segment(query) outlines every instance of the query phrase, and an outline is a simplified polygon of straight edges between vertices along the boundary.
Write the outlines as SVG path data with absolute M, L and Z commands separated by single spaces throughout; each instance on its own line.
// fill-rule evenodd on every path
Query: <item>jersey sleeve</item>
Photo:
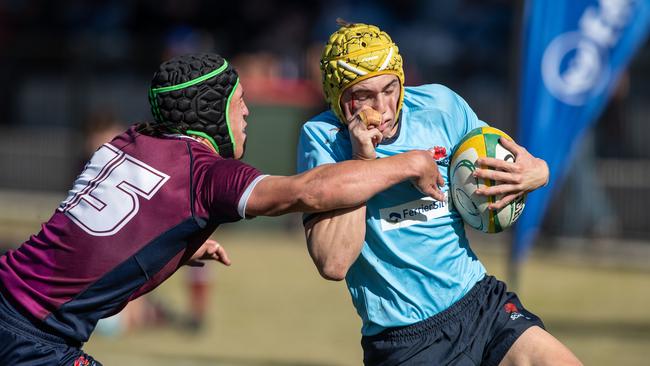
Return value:
M 298 144 L 297 159 L 297 172 L 301 173 L 323 164 L 334 163 L 340 161 L 331 148 L 331 144 L 327 140 L 328 137 L 308 123 L 302 126 Z
M 211 217 L 215 217 L 218 221 L 229 222 L 236 221 L 245 217 L 245 208 L 247 200 L 254 187 L 259 181 L 265 177 L 260 171 L 253 167 L 240 161 L 232 159 L 220 159 L 213 162 L 207 169 L 203 177 L 203 181 L 198 192 L 204 205 L 207 209 Z
M 453 144 L 461 140 L 467 133 L 475 128 L 488 125 L 479 119 L 476 114 L 462 97 L 446 86 L 439 84 L 426 84 L 420 86 L 407 88 L 408 103 L 412 111 L 430 111 L 430 120 L 435 123 L 429 127 L 438 131 L 441 127 L 439 123 L 445 124 L 444 130 L 451 142 Z
M 297 153 L 297 172 L 301 173 L 313 168 L 324 164 L 335 163 L 344 159 L 337 157 L 332 148 L 332 144 L 327 139 L 327 135 L 309 123 L 307 123 L 302 127 L 299 139 Z M 318 215 L 314 213 L 305 213 L 303 216 L 303 225 Z
M 461 138 L 469 132 L 474 129 L 479 127 L 483 127 L 487 126 L 487 123 L 479 119 L 476 114 L 471 108 L 465 100 L 458 94 L 454 93 L 456 101 L 456 106 L 457 120 L 463 124 L 460 137 Z

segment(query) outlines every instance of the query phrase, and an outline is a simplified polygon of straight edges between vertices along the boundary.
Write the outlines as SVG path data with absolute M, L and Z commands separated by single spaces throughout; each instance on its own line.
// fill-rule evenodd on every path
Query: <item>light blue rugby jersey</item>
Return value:
M 359 256 L 347 273 L 346 281 L 355 306 L 363 321 L 362 335 L 374 335 L 389 327 L 409 325 L 428 318 L 446 309 L 463 296 L 485 275 L 485 269 L 472 251 L 466 238 L 461 217 L 447 202 L 442 203 L 425 196 L 410 182 L 404 182 L 374 196 L 367 203 L 367 227 L 364 245 Z M 444 192 L 448 190 L 448 166 L 450 152 L 466 133 L 476 127 L 485 126 L 462 98 L 446 87 L 434 84 L 406 88 L 399 131 L 395 137 L 377 147 L 377 156 L 381 158 L 416 149 L 444 148 L 447 156 L 438 160 L 439 169 L 445 180 Z M 348 133 L 330 110 L 313 118 L 303 126 L 298 147 L 298 171 L 301 172 L 322 164 L 338 162 L 351 159 L 351 147 Z

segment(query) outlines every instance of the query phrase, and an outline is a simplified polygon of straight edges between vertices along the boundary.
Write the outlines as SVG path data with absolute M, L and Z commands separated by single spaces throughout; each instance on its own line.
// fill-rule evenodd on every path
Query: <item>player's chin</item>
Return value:
M 241 156 L 238 157 L 238 159 L 243 159 L 245 155 L 247 149 L 246 147 L 247 143 L 247 139 L 245 135 L 244 138 L 242 145 Z
M 394 128 L 394 123 L 393 123 L 389 121 L 389 122 L 383 124 L 378 127 L 379 130 L 382 134 L 384 138 L 388 138 L 391 137 L 391 134 Z

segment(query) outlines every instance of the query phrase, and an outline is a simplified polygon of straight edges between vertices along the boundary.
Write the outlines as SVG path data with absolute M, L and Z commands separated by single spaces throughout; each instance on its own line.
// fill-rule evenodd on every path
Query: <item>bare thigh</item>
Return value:
M 581 366 L 582 364 L 571 351 L 553 336 L 538 326 L 534 326 L 527 329 L 515 342 L 511 347 L 499 365 L 502 366 L 559 366 L 570 365 Z

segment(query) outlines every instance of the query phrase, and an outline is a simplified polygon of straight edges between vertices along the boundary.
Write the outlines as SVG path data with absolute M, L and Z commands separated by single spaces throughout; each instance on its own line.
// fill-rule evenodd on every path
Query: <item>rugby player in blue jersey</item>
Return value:
M 228 265 L 227 254 L 213 242 L 206 241 L 219 225 L 261 215 L 274 216 L 297 211 L 320 211 L 358 205 L 376 193 L 405 180 L 412 180 L 427 194 L 440 195 L 435 183 L 439 174 L 431 153 L 425 150 L 413 151 L 391 158 L 368 162 L 348 162 L 321 167 L 296 176 L 268 176 L 239 160 L 244 154 L 248 110 L 244 98 L 244 91 L 234 68 L 216 54 L 182 55 L 163 63 L 154 75 L 149 95 L 155 122 L 133 125 L 97 150 L 73 184 L 69 194 L 38 233 L 0 257 L 0 365 L 24 366 L 43 365 L 95 366 L 100 364 L 81 349 L 100 319 L 119 312 L 128 302 L 154 289 L 182 266 L 196 259 L 216 259 Z
M 365 203 L 355 207 L 305 215 L 304 222 L 309 252 L 322 277 L 332 280 L 346 280 L 355 307 L 362 320 L 362 343 L 365 365 L 579 365 L 577 358 L 555 338 L 545 331 L 541 320 L 523 307 L 516 295 L 507 291 L 504 283 L 489 275 L 470 247 L 458 212 L 450 208 L 445 198 L 434 201 L 408 182 L 403 182 L 377 194 Z M 478 118 L 462 98 L 446 87 L 433 84 L 405 88 L 401 57 L 397 47 L 386 33 L 371 25 L 342 23 L 340 29 L 331 35 L 322 55 L 321 66 L 325 96 L 332 109 L 314 117 L 302 127 L 298 151 L 298 171 L 305 171 L 324 164 L 353 160 L 381 160 L 412 149 L 428 149 L 433 152 L 441 173 L 443 191 L 447 191 L 449 152 L 468 131 L 486 124 Z M 544 185 L 549 175 L 547 164 L 513 142 L 502 138 L 501 143 L 514 154 L 517 162 L 511 163 L 483 158 L 479 163 L 496 169 L 477 169 L 477 176 L 504 182 L 479 192 L 484 195 L 505 195 L 502 199 L 492 204 L 490 209 L 500 209 L 517 197 Z M 370 108 L 380 113 L 378 119 L 369 123 L 363 116 Z

